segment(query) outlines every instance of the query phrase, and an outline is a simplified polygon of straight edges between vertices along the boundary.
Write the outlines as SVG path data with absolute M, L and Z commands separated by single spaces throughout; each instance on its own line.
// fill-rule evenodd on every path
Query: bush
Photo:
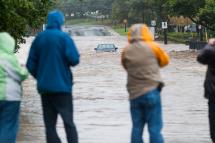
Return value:
M 198 39 L 197 33 L 185 32 L 187 33 L 173 32 L 169 32 L 167 35 L 168 40 L 173 42 L 180 43 L 188 44 L 189 41 L 193 39 Z M 163 40 L 164 38 L 164 36 L 160 34 L 159 36 L 159 40 Z

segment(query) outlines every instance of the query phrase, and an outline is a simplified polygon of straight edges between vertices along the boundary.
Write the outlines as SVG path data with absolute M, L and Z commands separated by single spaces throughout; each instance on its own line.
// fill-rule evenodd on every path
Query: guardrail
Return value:
M 207 44 L 207 42 L 197 41 L 189 41 L 189 49 L 198 50 L 200 50 L 204 48 Z

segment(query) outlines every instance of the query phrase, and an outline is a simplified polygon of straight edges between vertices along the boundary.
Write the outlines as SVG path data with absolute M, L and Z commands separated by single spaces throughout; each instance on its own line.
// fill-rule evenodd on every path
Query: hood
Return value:
M 49 12 L 48 15 L 47 29 L 58 28 L 56 29 L 61 29 L 61 27 L 64 23 L 64 16 L 62 12 L 57 10 L 56 10 Z
M 138 40 L 145 41 L 153 41 L 153 36 L 150 31 L 147 25 L 143 24 L 136 24 L 132 26 L 131 27 L 128 32 L 128 39 L 129 43 L 133 42 L 134 41 L 140 41 Z
M 7 33 L 5 32 L 0 32 L 0 55 L 3 54 L 13 54 L 14 52 L 15 45 L 15 41 L 14 38 Z

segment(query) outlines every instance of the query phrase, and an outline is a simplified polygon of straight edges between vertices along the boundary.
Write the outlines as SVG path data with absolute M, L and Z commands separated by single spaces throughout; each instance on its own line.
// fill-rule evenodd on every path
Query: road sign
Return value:
M 155 26 L 154 27 L 156 26 L 156 21 L 154 20 L 151 21 L 151 26 Z
M 162 22 L 162 29 L 167 29 L 168 27 L 167 22 Z
M 198 25 L 198 29 L 202 29 L 202 26 L 200 25 Z

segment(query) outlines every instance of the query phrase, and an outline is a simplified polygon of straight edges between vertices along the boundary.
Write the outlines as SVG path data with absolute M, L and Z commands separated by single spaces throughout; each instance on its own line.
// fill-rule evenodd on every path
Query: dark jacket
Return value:
M 58 11 L 53 11 L 48 14 L 48 20 L 47 27 L 45 31 L 40 33 L 35 39 L 32 44 L 27 62 L 27 68 L 33 77 L 37 79 L 37 88 L 40 93 L 55 93 L 62 92 L 71 93 L 72 89 L 73 82 L 73 78 L 72 73 L 69 66 L 76 66 L 79 62 L 79 54 L 73 41 L 67 34 L 61 31 L 61 27 L 64 22 L 64 18 L 62 13 Z
M 215 101 L 215 47 L 208 45 L 201 51 L 200 52 L 197 58 L 197 61 L 205 65 L 208 65 L 207 74 L 206 72 L 206 77 L 204 85 L 205 91 L 205 96 L 207 99 Z

